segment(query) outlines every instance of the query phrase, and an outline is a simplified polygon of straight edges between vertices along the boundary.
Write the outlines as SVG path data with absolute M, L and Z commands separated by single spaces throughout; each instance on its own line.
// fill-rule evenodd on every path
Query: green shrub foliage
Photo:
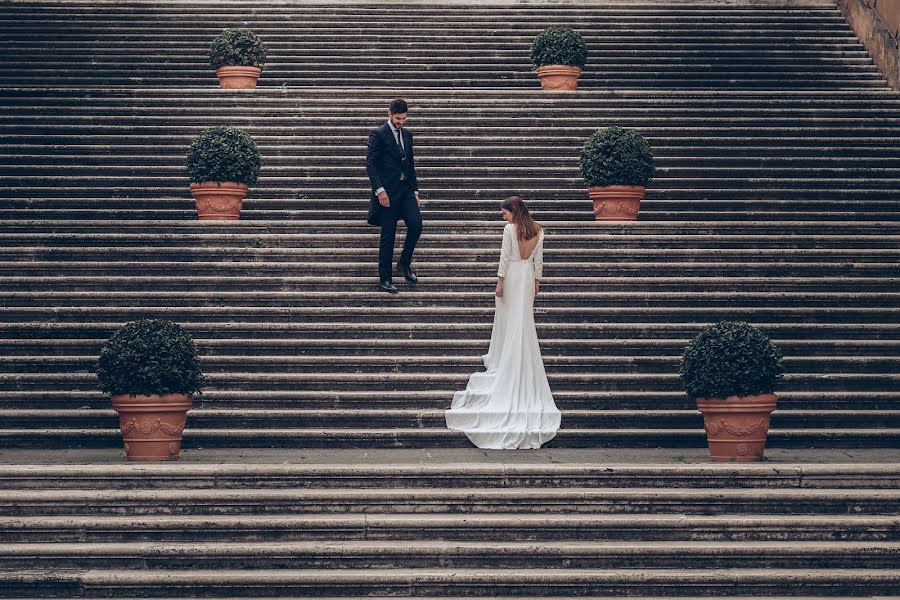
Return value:
M 652 178 L 655 169 L 652 151 L 646 140 L 635 131 L 615 126 L 596 131 L 586 142 L 582 148 L 580 162 L 581 173 L 589 187 L 600 187 L 614 185 L 646 186 Z
M 551 65 L 563 65 L 583 68 L 585 64 L 587 55 L 587 48 L 581 34 L 568 27 L 550 27 L 540 33 L 533 42 L 531 50 L 531 60 L 536 67 Z
M 212 42 L 209 52 L 209 62 L 214 70 L 224 66 L 260 66 L 264 64 L 266 59 L 266 50 L 260 39 L 249 29 L 243 28 L 232 28 L 223 30 Z
M 709 327 L 692 340 L 685 349 L 679 374 L 690 398 L 724 398 L 735 395 L 744 396 L 771 393 L 783 376 L 783 358 L 779 349 L 759 330 L 745 322 L 723 321 Z
M 97 372 L 101 390 L 112 395 L 122 394 L 137 395 L 189 394 L 200 393 L 203 382 L 200 366 L 193 340 L 181 326 L 170 321 L 145 319 L 128 323 L 116 331 L 103 347 L 99 358 Z
M 187 167 L 191 182 L 235 182 L 253 185 L 257 180 L 261 166 L 261 157 L 257 147 L 251 137 L 241 129 L 225 126 L 215 126 L 205 130 L 194 140 L 187 154 Z

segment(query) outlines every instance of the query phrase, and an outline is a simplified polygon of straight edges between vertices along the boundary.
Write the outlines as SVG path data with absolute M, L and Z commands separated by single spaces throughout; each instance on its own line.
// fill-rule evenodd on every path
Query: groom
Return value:
M 407 231 L 404 247 L 397 264 L 397 273 L 402 275 L 409 283 L 416 283 L 417 277 L 411 268 L 412 256 L 423 227 L 414 161 L 412 134 L 404 128 L 407 117 L 408 107 L 404 100 L 396 99 L 389 104 L 389 121 L 370 132 L 367 148 L 366 168 L 373 192 L 370 201 L 368 224 L 381 227 L 379 250 L 379 289 L 389 293 L 395 293 L 399 290 L 392 284 L 391 267 L 398 219 L 402 219 L 406 225 Z

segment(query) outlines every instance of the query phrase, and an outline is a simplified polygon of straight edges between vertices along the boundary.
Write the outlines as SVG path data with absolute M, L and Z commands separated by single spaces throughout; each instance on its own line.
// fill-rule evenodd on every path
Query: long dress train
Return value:
M 455 392 L 449 410 L 444 411 L 448 429 L 464 432 L 478 448 L 497 449 L 538 448 L 555 436 L 561 421 L 561 415 L 553 400 L 540 351 L 533 313 L 535 278 L 541 279 L 543 264 L 543 230 L 531 255 L 526 258 L 521 257 L 514 224 L 507 224 L 504 230 L 498 275 L 505 278 L 502 298 L 496 298 L 494 319 L 489 351 L 482 358 L 487 371 L 471 374 L 466 390 Z

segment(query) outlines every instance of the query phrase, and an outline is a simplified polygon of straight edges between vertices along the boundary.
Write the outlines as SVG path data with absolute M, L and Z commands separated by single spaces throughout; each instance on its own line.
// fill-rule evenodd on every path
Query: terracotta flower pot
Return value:
M 175 394 L 146 396 L 113 395 L 111 399 L 113 408 L 118 412 L 124 440 L 124 447 L 129 461 L 156 461 L 177 460 L 180 456 L 180 452 L 187 411 L 192 407 L 191 395 Z
M 248 185 L 234 182 L 203 182 L 190 184 L 190 189 L 196 200 L 198 216 L 199 220 L 239 220 L 243 200 L 249 189 Z
M 537 68 L 537 73 L 541 84 L 541 88 L 546 91 L 575 91 L 577 87 L 577 82 L 582 70 L 582 68 L 563 65 L 547 65 Z
M 252 89 L 256 88 L 257 82 L 262 70 L 258 67 L 246 66 L 223 66 L 216 70 L 216 74 L 219 79 L 221 88 L 230 89 Z
M 593 203 L 596 220 L 637 220 L 640 204 L 645 194 L 645 188 L 641 186 L 622 186 L 589 187 L 588 192 Z
M 724 399 L 710 398 L 696 398 L 698 409 L 703 414 L 711 458 L 716 461 L 757 461 L 763 456 L 771 414 L 776 409 L 777 397 L 774 393 L 743 397 L 733 396 Z

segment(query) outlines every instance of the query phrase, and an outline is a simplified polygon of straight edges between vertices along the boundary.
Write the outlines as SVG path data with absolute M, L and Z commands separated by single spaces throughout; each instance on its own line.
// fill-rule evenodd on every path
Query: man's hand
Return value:
M 381 192 L 378 196 L 378 200 L 381 206 L 388 208 L 390 207 L 390 202 L 388 196 L 386 192 Z
M 418 205 L 419 206 L 421 207 L 423 203 L 421 199 L 418 191 L 416 191 L 415 194 L 415 198 Z

